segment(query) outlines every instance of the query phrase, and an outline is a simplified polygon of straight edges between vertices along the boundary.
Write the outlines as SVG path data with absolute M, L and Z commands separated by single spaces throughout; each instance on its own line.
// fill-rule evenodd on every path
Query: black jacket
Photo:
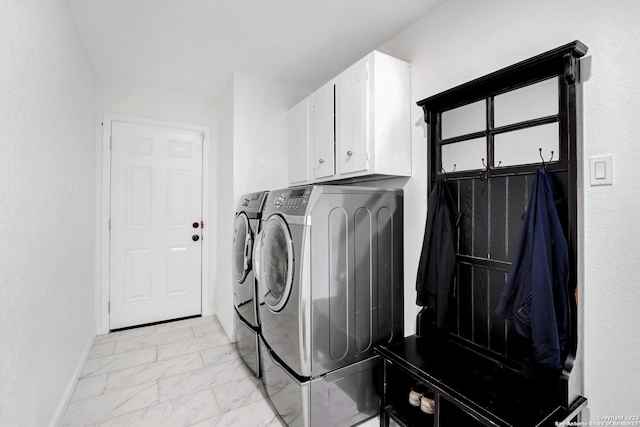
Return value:
M 430 307 L 435 313 L 435 326 L 440 329 L 444 326 L 451 293 L 451 288 L 456 262 L 450 211 L 446 202 L 446 183 L 442 180 L 437 180 L 429 198 L 426 224 L 422 249 L 418 268 L 416 286 L 417 296 L 416 305 Z

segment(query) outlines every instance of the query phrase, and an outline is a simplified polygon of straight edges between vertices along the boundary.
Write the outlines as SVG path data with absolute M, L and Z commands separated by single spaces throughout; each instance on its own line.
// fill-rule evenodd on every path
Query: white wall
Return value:
M 0 276 L 0 426 L 43 427 L 54 421 L 62 410 L 95 335 L 93 305 L 94 239 L 94 145 L 95 79 L 92 67 L 65 0 L 3 0 L 0 4 Z M 70 175 L 74 178 L 73 194 L 68 194 Z
M 234 184 L 234 195 L 238 200 L 241 195 L 252 192 L 287 187 L 287 110 L 312 92 L 308 90 L 271 82 L 240 74 L 234 74 L 234 152 L 236 170 Z
M 640 152 L 637 141 L 640 130 L 640 88 L 634 72 L 640 68 L 640 51 L 636 48 L 640 35 L 640 8 L 635 0 L 604 2 L 597 0 L 536 1 L 492 0 L 448 0 L 434 11 L 383 45 L 379 50 L 412 63 L 413 176 L 405 186 L 405 294 L 408 329 L 414 327 L 415 278 L 426 213 L 427 180 L 426 161 L 426 136 L 422 122 L 422 111 L 414 102 L 577 39 L 589 46 L 588 56 L 583 60 L 584 82 L 584 178 L 580 185 L 584 200 L 584 227 L 581 244 L 583 266 L 580 298 L 584 306 L 584 315 L 580 325 L 584 347 L 585 396 L 589 399 L 590 419 L 597 422 L 599 416 L 637 415 L 640 380 L 637 357 L 640 352 L 640 333 L 637 303 L 640 299 L 638 251 L 640 244 L 640 228 L 635 223 L 636 212 L 640 211 L 637 184 L 640 180 Z M 614 185 L 606 187 L 589 187 L 588 157 L 613 153 Z
M 96 296 L 95 301 L 97 330 L 101 333 L 108 332 L 108 316 L 104 309 L 105 305 L 104 301 L 108 296 L 102 288 L 102 240 L 101 235 L 103 224 L 101 205 L 103 196 L 102 187 L 103 153 L 103 128 L 101 124 L 105 113 L 131 116 L 154 120 L 203 126 L 210 128 L 208 158 L 204 159 L 205 169 L 209 169 L 208 184 L 209 196 L 208 217 L 204 224 L 208 234 L 207 244 L 209 273 L 207 282 L 202 285 L 209 288 L 203 295 L 209 299 L 203 302 L 203 315 L 211 314 L 214 310 L 216 253 L 217 249 L 216 240 L 217 231 L 216 222 L 217 204 L 216 200 L 217 180 L 216 166 L 217 162 L 217 121 L 218 99 L 178 91 L 163 89 L 147 86 L 120 82 L 104 78 L 97 78 L 97 95 L 95 125 L 96 158 L 95 162 L 96 178 L 96 197 L 95 202 L 97 207 L 95 225 L 96 239 L 95 282 Z
M 218 165 L 217 169 L 218 177 L 218 220 L 217 224 L 218 236 L 218 257 L 216 262 L 219 267 L 216 271 L 216 311 L 220 321 L 230 338 L 234 339 L 233 310 L 233 297 L 230 248 L 231 244 L 235 205 L 234 192 L 234 174 L 235 170 L 234 143 L 234 79 L 231 79 L 220 99 L 218 121 Z
M 231 248 L 234 214 L 237 202 L 243 194 L 272 189 L 287 187 L 287 112 L 290 107 L 309 94 L 309 90 L 297 88 L 264 80 L 241 74 L 235 74 L 226 89 L 220 101 L 219 132 L 220 149 L 219 156 L 219 187 L 218 236 L 219 240 L 217 309 L 218 317 L 230 337 L 233 337 L 233 298 L 231 272 Z

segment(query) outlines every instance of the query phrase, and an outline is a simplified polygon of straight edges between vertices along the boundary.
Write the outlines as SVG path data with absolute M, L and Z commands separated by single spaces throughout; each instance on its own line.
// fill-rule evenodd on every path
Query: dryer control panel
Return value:
M 241 197 L 236 209 L 236 214 L 242 212 L 246 214 L 248 218 L 253 219 L 258 219 L 262 210 L 265 201 L 268 193 L 267 191 L 246 194 Z
M 249 208 L 253 210 L 259 210 L 262 204 L 265 193 L 264 192 L 260 193 L 256 193 L 249 195 L 243 196 L 243 197 L 240 203 L 242 207 Z

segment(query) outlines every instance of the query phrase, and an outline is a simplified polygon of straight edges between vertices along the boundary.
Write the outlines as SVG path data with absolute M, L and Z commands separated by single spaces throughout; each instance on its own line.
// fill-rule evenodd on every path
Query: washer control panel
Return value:
M 311 187 L 307 188 L 287 190 L 278 193 L 273 200 L 273 206 L 286 213 L 303 213 L 306 209 L 311 191 Z

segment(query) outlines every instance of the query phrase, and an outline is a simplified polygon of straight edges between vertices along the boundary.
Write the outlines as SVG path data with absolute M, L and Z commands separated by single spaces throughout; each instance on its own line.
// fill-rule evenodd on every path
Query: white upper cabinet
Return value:
M 371 108 L 369 100 L 371 96 L 369 69 L 370 61 L 360 61 L 342 74 L 336 83 L 336 157 L 338 161 L 338 175 L 369 171 L 369 145 L 371 139 L 369 132 L 371 123 L 369 111 Z
M 309 98 L 297 104 L 288 111 L 288 135 L 289 141 L 296 141 L 296 144 L 288 143 L 288 180 L 290 184 L 304 183 L 309 181 L 311 168 L 310 162 L 312 131 L 310 117 L 312 113 L 312 104 Z
M 332 81 L 319 89 L 311 96 L 313 108 L 312 119 L 314 131 L 312 141 L 311 162 L 313 170 L 312 177 L 314 180 L 330 178 L 335 174 L 335 154 L 334 147 L 335 143 L 334 130 L 334 82 Z
M 306 140 L 294 131 L 289 133 L 289 152 L 298 154 L 288 158 L 290 171 L 298 169 L 303 162 L 299 155 L 303 150 L 292 147 L 309 144 L 310 168 L 309 178 L 306 182 L 289 180 L 291 185 L 351 178 L 387 176 L 411 176 L 410 105 L 410 67 L 408 63 L 378 52 L 374 51 L 319 89 L 311 96 L 312 110 L 305 126 L 312 130 L 310 140 Z M 302 116 L 289 113 L 289 120 L 302 120 Z M 302 125 L 290 125 L 291 130 Z M 299 104 L 291 110 L 299 108 Z

